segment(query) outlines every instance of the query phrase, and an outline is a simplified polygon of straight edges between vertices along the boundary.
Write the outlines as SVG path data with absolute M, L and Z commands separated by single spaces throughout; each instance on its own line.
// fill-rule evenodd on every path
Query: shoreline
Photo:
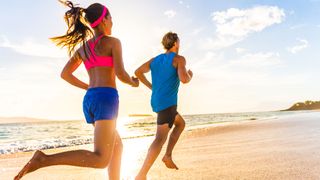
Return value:
M 204 125 L 193 126 L 188 129 L 185 129 L 181 136 L 182 137 L 187 136 L 191 135 L 189 134 L 195 135 L 194 132 L 197 132 L 196 134 L 200 133 L 199 132 L 206 131 L 209 129 L 218 127 L 227 126 L 233 125 L 241 123 L 247 123 L 253 120 L 243 120 L 245 121 L 233 122 L 223 122 Z M 60 147 L 45 149 L 41 149 L 42 152 L 49 153 L 56 152 L 79 149 L 83 148 L 87 149 L 88 146 L 93 146 L 93 143 L 89 143 L 87 144 L 77 145 L 64 147 Z M 28 151 L 4 154 L 0 154 L 0 159 L 8 159 L 12 158 L 23 157 L 32 156 L 32 154 L 37 150 L 31 150 L 33 151 Z M 134 137 L 122 138 L 122 141 L 139 140 L 147 139 L 151 137 L 153 138 L 155 134 L 152 134 L 148 135 L 138 136 Z
M 196 136 L 202 134 L 210 129 L 212 130 L 219 131 L 219 128 L 229 128 L 234 126 L 245 125 L 245 124 L 258 121 L 259 122 L 263 121 L 267 121 L 279 119 L 280 118 L 278 117 L 267 117 L 269 118 L 255 119 L 251 119 L 236 121 L 216 122 L 209 124 L 199 125 L 187 127 L 186 128 L 182 134 L 181 137 L 188 136 L 189 138 L 191 133 L 193 137 L 195 134 Z M 82 147 L 93 146 L 93 143 L 87 143 L 89 144 L 76 145 L 63 147 L 59 147 L 46 149 L 42 149 L 40 150 L 46 152 L 50 153 L 51 152 L 62 151 L 78 149 Z M 0 154 L 0 159 L 4 159 L 20 157 L 30 156 L 37 150 L 33 150 L 31 151 L 20 152 L 5 154 Z M 129 137 L 121 137 L 123 141 L 127 141 L 137 139 L 137 140 L 142 139 L 153 137 L 155 133 L 154 134 L 150 134 L 141 136 Z M 286 118 L 292 116 L 296 116 L 296 114 L 290 114 L 288 115 L 281 115 L 280 119 Z M 316 112 L 320 112 L 320 111 L 312 111 L 308 112 L 303 112 L 297 115 L 302 115 Z M 46 122 L 39 122 L 41 123 L 45 123 L 50 122 L 48 121 Z M 51 122 L 55 122 L 57 121 L 49 121 Z M 27 122 L 30 123 L 34 123 L 32 122 Z
M 309 113 L 296 114 L 275 119 L 255 120 L 243 122 L 234 122 L 227 124 L 217 126 L 193 129 L 183 133 L 173 153 L 173 158 L 180 169 L 176 171 L 167 169 L 161 161 L 166 145 L 163 148 L 153 167 L 151 168 L 148 178 L 153 179 L 320 179 L 320 153 L 318 150 L 320 147 L 320 127 L 320 112 Z M 122 179 L 133 179 L 142 164 L 149 146 L 153 139 L 153 135 L 149 137 L 123 140 L 124 145 L 124 149 L 122 161 Z M 101 179 L 106 178 L 106 169 L 100 170 L 67 166 L 54 166 L 41 169 L 33 173 L 27 175 L 24 179 L 56 179 Z M 33 152 L 28 152 L 11 155 L 4 158 L 0 156 L 0 179 L 4 180 L 11 179 L 30 158 Z M 85 145 L 45 150 L 45 152 L 50 154 L 67 150 L 84 149 L 93 150 L 92 144 Z
M 236 125 L 244 123 L 249 123 L 253 121 L 260 121 L 274 119 L 272 118 L 268 118 L 264 119 L 259 119 L 249 120 L 251 119 L 236 121 L 216 122 L 209 124 L 198 125 L 187 127 L 186 128 L 181 136 L 183 137 L 186 134 L 192 133 L 193 135 L 195 134 L 191 132 L 197 131 L 196 132 L 206 131 L 207 129 L 220 127 Z M 82 147 L 93 146 L 93 143 L 88 143 L 86 144 L 69 146 L 44 149 L 39 149 L 39 150 L 50 153 L 52 151 L 62 151 L 78 149 Z M 20 157 L 30 156 L 37 150 L 33 150 L 29 151 L 23 151 L 12 153 L 4 154 L 0 154 L 0 158 L 4 159 Z M 121 137 L 123 141 L 127 141 L 135 139 L 139 140 L 152 137 L 155 135 L 155 131 L 153 134 L 141 135 L 142 136 L 125 137 Z M 57 121 L 49 121 L 45 122 L 35 122 L 38 123 L 42 123 L 55 122 Z M 26 122 L 29 123 L 34 123 L 32 122 Z

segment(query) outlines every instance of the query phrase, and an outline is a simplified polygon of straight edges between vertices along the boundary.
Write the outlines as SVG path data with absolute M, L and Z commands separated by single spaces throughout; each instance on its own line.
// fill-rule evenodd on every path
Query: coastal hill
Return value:
M 291 108 L 284 110 L 287 111 L 291 111 L 306 110 L 315 110 L 320 109 L 320 101 L 307 101 L 303 102 L 300 102 L 296 103 L 290 107 Z
M 19 123 L 26 123 L 41 122 L 47 122 L 50 120 L 40 119 L 35 118 L 21 117 L 0 117 L 0 124 L 4 124 Z
M 50 122 L 65 121 L 80 121 L 76 119 L 74 120 L 61 120 L 45 119 L 36 118 L 22 117 L 0 117 L 0 124 L 5 124 L 22 123 L 46 123 Z

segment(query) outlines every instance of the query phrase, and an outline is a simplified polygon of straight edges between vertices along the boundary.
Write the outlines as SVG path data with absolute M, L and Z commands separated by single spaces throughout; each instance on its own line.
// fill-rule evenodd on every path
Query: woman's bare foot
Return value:
M 175 169 L 178 170 L 178 167 L 176 165 L 173 161 L 171 156 L 165 155 L 164 156 L 162 160 L 165 164 L 167 168 L 171 169 Z
M 28 173 L 32 172 L 42 167 L 43 167 L 43 163 L 45 159 L 46 155 L 42 152 L 38 150 L 39 151 L 36 151 L 31 159 L 22 169 L 18 174 L 19 175 L 15 176 L 14 180 L 18 180 L 22 178 L 22 177 Z

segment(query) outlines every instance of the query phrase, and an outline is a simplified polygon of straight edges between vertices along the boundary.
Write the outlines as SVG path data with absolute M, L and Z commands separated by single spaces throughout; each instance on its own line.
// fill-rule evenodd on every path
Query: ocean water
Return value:
M 31 123 L 16 123 L 0 124 L 0 154 L 9 154 L 19 152 L 33 151 L 39 149 L 47 149 L 61 147 L 66 147 L 78 145 L 88 144 L 93 142 L 93 126 L 88 124 L 84 121 L 54 121 Z M 183 116 L 186 122 L 186 129 L 188 130 L 208 126 L 213 126 L 220 123 L 245 121 L 252 120 L 272 119 L 287 115 L 292 115 L 296 113 L 306 113 L 305 111 L 295 112 L 285 112 L 276 111 L 272 112 L 262 112 L 240 113 L 225 113 L 213 114 L 191 115 L 185 115 Z M 126 139 L 131 138 L 136 138 L 155 135 L 156 126 L 156 117 L 127 117 L 125 118 L 119 118 L 117 122 L 117 128 L 122 138 Z

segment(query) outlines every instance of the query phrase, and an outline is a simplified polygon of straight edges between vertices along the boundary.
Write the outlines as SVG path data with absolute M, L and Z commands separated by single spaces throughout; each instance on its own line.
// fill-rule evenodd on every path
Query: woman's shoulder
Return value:
M 87 57 L 85 55 L 85 49 L 84 45 L 81 45 L 75 52 L 74 54 L 77 55 L 79 55 L 81 59 L 87 59 L 83 57 Z
M 120 40 L 118 38 L 111 36 L 104 36 L 101 38 L 101 42 L 102 41 L 106 43 L 121 44 Z

